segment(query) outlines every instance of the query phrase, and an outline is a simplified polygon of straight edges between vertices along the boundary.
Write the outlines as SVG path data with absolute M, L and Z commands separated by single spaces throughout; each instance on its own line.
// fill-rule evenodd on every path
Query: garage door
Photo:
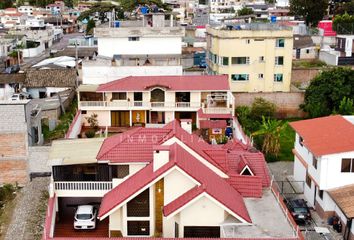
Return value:
M 219 226 L 213 227 L 209 226 L 207 227 L 203 227 L 197 226 L 199 227 L 193 226 L 185 226 L 184 229 L 184 235 L 185 239 L 187 237 L 194 238 L 192 237 L 201 238 L 220 238 L 220 228 Z

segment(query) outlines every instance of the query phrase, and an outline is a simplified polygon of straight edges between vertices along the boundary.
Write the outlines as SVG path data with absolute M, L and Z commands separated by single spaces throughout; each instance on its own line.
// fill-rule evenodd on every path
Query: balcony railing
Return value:
M 208 108 L 204 108 L 203 111 L 204 113 L 209 114 L 228 114 L 232 113 L 232 109 L 231 108 L 221 107 L 212 107 Z
M 80 191 L 84 190 L 93 191 L 108 191 L 112 189 L 112 182 L 54 182 L 55 191 L 56 190 L 75 190 Z
M 114 101 L 110 102 L 104 101 L 81 101 L 80 103 L 80 107 L 128 107 L 126 108 L 133 107 L 137 107 L 158 108 L 200 108 L 202 103 L 198 102 L 151 102 L 135 101 L 131 102 L 125 101 Z

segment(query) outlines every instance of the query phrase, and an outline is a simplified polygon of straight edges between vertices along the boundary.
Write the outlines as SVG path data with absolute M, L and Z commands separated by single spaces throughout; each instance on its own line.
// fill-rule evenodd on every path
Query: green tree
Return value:
M 354 113 L 353 99 L 345 97 L 341 100 L 338 111 L 338 113 L 342 115 L 353 115 Z
M 261 121 L 263 116 L 269 118 L 274 118 L 276 107 L 274 103 L 268 101 L 263 98 L 255 98 L 254 103 L 253 101 L 250 113 L 250 117 L 254 120 L 259 121 Z
M 336 3 L 334 11 L 335 15 L 342 15 L 346 13 L 348 13 L 350 15 L 354 15 L 354 0 L 353 0 L 349 2 L 337 3 Z
M 328 0 L 290 0 L 290 13 L 297 16 L 301 16 L 303 17 L 305 21 L 307 26 L 316 27 L 319 21 L 322 20 L 326 12 L 328 5 Z
M 54 0 L 28 0 L 29 5 L 41 7 L 45 7 L 46 5 L 54 3 Z
M 124 10 L 125 11 L 130 12 L 134 10 L 139 6 L 148 5 L 148 6 L 155 5 L 159 8 L 169 9 L 167 8 L 169 7 L 165 4 L 163 4 L 161 0 L 120 0 L 120 5 Z
M 94 29 L 96 25 L 95 26 L 95 21 L 92 19 L 90 19 L 87 24 L 86 30 L 86 34 L 89 35 L 89 34 L 93 34 L 93 29 Z
M 350 98 L 354 96 L 354 70 L 347 68 L 335 68 L 324 71 L 315 77 L 311 82 L 305 93 L 304 103 L 299 107 L 309 114 L 309 117 L 318 117 L 330 115 L 335 109 L 339 109 L 340 104 L 344 97 Z
M 337 15 L 333 20 L 333 24 L 332 26 L 333 30 L 337 32 L 339 34 L 350 34 L 354 33 L 354 16 L 347 13 L 346 13 L 342 15 Z
M 108 12 L 112 12 L 113 8 L 115 11 L 116 15 L 116 19 L 124 19 L 124 12 L 122 8 L 122 7 L 111 4 L 105 3 L 100 3 L 93 5 L 89 10 L 82 12 L 78 18 L 79 21 L 83 21 L 85 19 L 91 19 L 89 18 L 97 13 L 98 13 L 100 21 L 104 21 L 104 20 L 106 16 L 104 15 Z
M 237 11 L 237 15 L 240 16 L 251 15 L 255 12 L 250 8 L 244 7 L 243 8 Z
M 272 155 L 277 157 L 280 151 L 280 138 L 281 132 L 285 125 L 281 120 L 266 118 L 263 115 L 262 119 L 262 123 L 259 130 L 251 134 L 251 136 L 261 136 L 263 137 L 262 150 L 263 153 Z
M 0 9 L 2 9 L 9 8 L 13 6 L 13 4 L 12 0 L 1 0 L 0 3 Z

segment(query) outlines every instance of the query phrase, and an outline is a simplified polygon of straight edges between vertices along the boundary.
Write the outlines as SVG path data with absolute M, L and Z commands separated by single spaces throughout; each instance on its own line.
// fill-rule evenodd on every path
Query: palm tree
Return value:
M 278 156 L 280 149 L 280 139 L 281 131 L 285 126 L 285 124 L 280 120 L 266 118 L 262 115 L 262 123 L 259 130 L 251 134 L 251 136 L 263 136 L 263 138 L 262 151 L 266 154 L 270 154 L 276 156 Z

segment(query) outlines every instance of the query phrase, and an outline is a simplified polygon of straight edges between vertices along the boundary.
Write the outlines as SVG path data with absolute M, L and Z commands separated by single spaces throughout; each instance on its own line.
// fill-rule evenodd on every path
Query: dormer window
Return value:
M 242 170 L 240 174 L 240 175 L 247 176 L 254 176 L 253 172 L 251 170 L 247 164 Z

